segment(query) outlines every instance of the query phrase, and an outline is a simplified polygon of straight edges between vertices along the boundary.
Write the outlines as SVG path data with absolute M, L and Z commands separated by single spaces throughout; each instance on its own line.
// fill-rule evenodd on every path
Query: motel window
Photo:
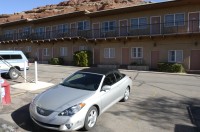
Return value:
M 171 14 L 165 15 L 165 27 L 180 26 L 184 26 L 185 17 L 183 13 L 178 13 L 180 14 Z
M 67 47 L 60 47 L 60 56 L 67 56 L 68 52 L 68 51 Z
M 24 34 L 26 35 L 31 33 L 31 27 L 24 27 L 23 30 Z
M 146 29 L 147 27 L 147 18 L 143 17 L 144 18 L 135 18 L 131 19 L 131 29 Z
M 63 24 L 59 24 L 61 25 L 58 25 L 58 32 L 63 33 Z
M 90 29 L 90 25 L 89 21 L 81 21 L 79 22 L 78 23 L 78 30 L 80 31 L 85 30 L 89 30 Z
M 25 52 L 31 52 L 31 46 L 26 46 L 25 50 L 27 51 Z
M 143 48 L 141 47 L 133 47 L 131 50 L 131 58 L 143 58 Z
M 169 51 L 168 52 L 168 62 L 172 62 L 181 63 L 183 62 L 183 50 L 171 50 Z
M 44 33 L 44 27 L 39 27 L 35 29 L 35 33 L 39 36 L 42 36 Z
M 63 24 L 63 33 L 67 33 L 69 30 L 69 25 L 67 24 Z
M 105 32 L 114 31 L 116 26 L 116 21 L 106 21 L 108 22 L 103 22 L 102 25 L 102 31 Z
M 115 58 L 115 48 L 105 48 L 104 51 L 104 58 Z
M 49 56 L 49 52 L 48 48 L 44 48 L 43 51 L 43 56 Z
M 6 30 L 4 34 L 5 38 L 12 38 L 13 36 L 14 31 L 12 30 Z
M 58 32 L 63 33 L 69 32 L 68 31 L 68 24 L 61 24 L 57 26 L 57 28 Z

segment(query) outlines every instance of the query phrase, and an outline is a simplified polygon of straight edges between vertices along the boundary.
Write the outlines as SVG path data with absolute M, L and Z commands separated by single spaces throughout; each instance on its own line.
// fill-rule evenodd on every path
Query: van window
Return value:
M 10 59 L 10 55 L 0 55 L 1 56 L 0 59 L 1 60 L 3 59 L 1 58 L 6 59 Z
M 22 59 L 22 56 L 20 55 L 11 55 L 11 59 Z
M 0 59 L 1 61 L 2 59 L 2 58 L 6 60 L 13 59 L 22 59 L 22 56 L 20 54 L 16 54 L 16 55 L 0 55 L 1 56 Z

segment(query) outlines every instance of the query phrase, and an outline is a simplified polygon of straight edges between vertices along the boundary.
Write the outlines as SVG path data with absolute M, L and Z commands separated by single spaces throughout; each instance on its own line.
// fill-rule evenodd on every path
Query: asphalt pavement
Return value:
M 163 73 L 150 72 L 134 71 L 121 69 L 120 71 L 130 76 L 133 80 L 133 86 L 129 100 L 125 103 L 121 102 L 118 103 L 113 106 L 107 111 L 99 117 L 96 126 L 89 132 L 197 132 L 198 129 L 196 127 L 190 112 L 189 113 L 189 108 L 193 106 L 200 106 L 200 95 L 199 97 L 200 89 L 200 76 L 196 75 L 169 74 Z M 42 89 L 34 91 L 30 91 L 19 89 L 12 88 L 12 84 L 13 85 L 25 82 L 22 78 L 18 78 L 20 79 L 14 81 L 8 80 L 11 86 L 11 95 L 12 103 L 0 109 L 0 131 L 17 132 L 26 132 L 30 131 L 37 132 L 55 132 L 50 130 L 42 128 L 33 123 L 30 117 L 28 109 L 30 103 L 33 97 L 45 90 L 46 89 Z M 56 84 L 60 82 L 65 78 L 76 71 L 82 68 L 78 67 L 38 64 L 38 71 L 39 81 L 41 81 Z M 34 67 L 32 64 L 27 72 L 27 76 L 28 80 L 34 80 Z

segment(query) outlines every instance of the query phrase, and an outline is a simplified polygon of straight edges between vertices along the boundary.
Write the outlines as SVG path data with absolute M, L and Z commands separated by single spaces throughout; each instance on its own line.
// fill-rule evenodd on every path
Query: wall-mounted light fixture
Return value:
M 155 48 L 157 45 L 157 43 L 155 41 L 153 45 Z
M 196 46 L 198 46 L 198 42 L 196 40 L 194 44 Z
M 125 39 L 123 42 L 124 46 L 126 43 Z

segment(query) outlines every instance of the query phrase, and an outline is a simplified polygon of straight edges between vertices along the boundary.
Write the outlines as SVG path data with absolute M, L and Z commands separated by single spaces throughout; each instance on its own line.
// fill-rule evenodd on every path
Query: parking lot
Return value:
M 95 128 L 90 131 L 93 132 L 197 132 L 196 127 L 191 123 L 191 119 L 189 115 L 188 110 L 189 106 L 199 105 L 200 101 L 200 76 L 196 75 L 187 75 L 169 74 L 150 72 L 145 72 L 131 71 L 120 69 L 121 72 L 126 74 L 130 76 L 133 80 L 133 86 L 129 100 L 125 103 L 121 102 L 118 103 L 112 107 L 106 112 L 99 117 Z M 11 105 L 5 106 L 2 108 L 0 108 L 0 131 L 4 130 L 22 132 L 32 131 L 37 132 L 50 132 L 50 130 L 45 129 L 38 126 L 34 124 L 30 118 L 28 108 L 29 104 L 34 96 L 39 93 L 45 89 L 30 92 L 25 90 L 21 90 L 12 88 L 12 85 L 23 82 L 23 78 L 18 78 L 20 79 L 14 81 L 8 80 L 11 85 L 11 93 L 12 101 Z M 80 67 L 64 66 L 57 66 L 41 64 L 38 67 L 38 71 L 39 81 L 42 81 L 56 84 L 62 81 L 66 77 L 76 71 L 80 69 Z M 33 81 L 34 77 L 34 65 L 31 65 L 29 70 L 27 71 L 28 79 Z

